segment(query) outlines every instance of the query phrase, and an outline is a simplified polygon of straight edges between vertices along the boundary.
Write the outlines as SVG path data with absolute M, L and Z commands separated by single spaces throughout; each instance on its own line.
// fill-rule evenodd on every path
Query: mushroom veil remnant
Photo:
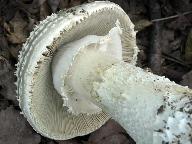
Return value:
M 49 138 L 61 140 L 67 139 L 87 134 L 99 128 L 111 117 L 120 123 L 138 144 L 151 144 L 174 143 L 191 144 L 192 134 L 192 89 L 178 85 L 166 78 L 155 75 L 135 66 L 138 50 L 136 43 L 136 34 L 134 30 L 134 26 L 124 11 L 116 4 L 107 1 L 89 3 L 54 14 L 39 24 L 30 35 L 19 56 L 19 61 L 17 65 L 17 90 L 19 102 L 24 115 L 37 132 Z

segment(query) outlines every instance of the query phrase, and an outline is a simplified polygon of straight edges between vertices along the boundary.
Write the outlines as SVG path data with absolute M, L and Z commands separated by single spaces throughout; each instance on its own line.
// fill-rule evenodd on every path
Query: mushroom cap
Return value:
M 40 23 L 30 34 L 30 35 L 20 52 L 16 73 L 17 77 L 17 93 L 20 106 L 24 115 L 33 128 L 39 133 L 49 138 L 59 140 L 69 139 L 74 137 L 88 134 L 102 126 L 110 117 L 104 112 L 89 115 L 85 114 L 73 115 L 67 111 L 67 107 L 63 107 L 63 102 L 60 96 L 54 88 L 52 80 L 51 69 L 51 64 L 53 55 L 61 45 L 77 40 L 87 35 L 97 35 L 102 36 L 107 34 L 110 29 L 114 27 L 117 20 L 121 23 L 122 33 L 123 60 L 135 64 L 138 51 L 136 44 L 135 32 L 134 31 L 134 26 L 124 11 L 116 4 L 106 1 L 101 2 L 95 2 L 82 5 L 63 11 L 61 11 L 57 14 L 53 14 Z

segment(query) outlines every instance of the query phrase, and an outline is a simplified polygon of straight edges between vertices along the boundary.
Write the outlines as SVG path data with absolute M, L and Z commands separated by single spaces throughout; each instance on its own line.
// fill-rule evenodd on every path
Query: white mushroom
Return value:
M 120 42 L 120 31 L 115 30 L 117 34 L 113 37 L 114 39 L 118 38 L 117 43 L 123 46 L 123 51 L 119 50 L 119 55 L 115 54 L 116 50 L 111 54 L 120 58 L 121 58 L 123 53 L 123 58 L 126 61 L 135 64 L 138 50 L 136 46 L 135 33 L 133 29 L 133 25 L 124 11 L 116 4 L 109 2 L 94 2 L 69 9 L 65 11 L 61 11 L 57 14 L 53 14 L 38 25 L 30 35 L 23 47 L 22 51 L 20 51 L 19 60 L 16 73 L 17 77 L 17 83 L 16 81 L 18 98 L 23 114 L 34 129 L 39 133 L 45 136 L 53 139 L 62 140 L 87 134 L 99 128 L 110 118 L 108 114 L 104 112 L 97 106 L 82 96 L 71 97 L 69 94 L 74 92 L 69 88 L 65 91 L 62 86 L 62 81 L 67 71 L 69 66 L 73 65 L 73 59 L 80 49 L 89 45 L 89 44 L 101 42 L 100 39 L 105 39 L 110 30 L 121 24 L 122 32 Z M 67 57 L 63 57 L 66 62 L 64 65 L 59 66 L 54 64 L 58 61 L 52 62 L 53 54 L 59 57 L 59 53 L 61 47 L 66 48 L 66 54 L 69 53 Z M 58 74 L 62 72 L 64 73 L 58 77 L 59 80 L 57 84 L 57 78 L 54 74 Z M 86 71 L 87 67 L 82 65 L 82 70 Z M 67 49 L 71 44 L 74 49 Z M 75 45 L 78 41 L 82 44 L 78 47 L 79 44 Z M 117 44 L 114 40 L 112 44 Z M 53 62 L 53 68 L 51 65 Z M 78 74 L 79 69 L 76 73 Z M 54 78 L 52 78 L 52 73 Z M 64 92 L 63 94 L 59 92 Z
M 133 25 L 127 16 L 120 7 L 110 2 L 95 2 L 68 10 L 73 13 L 61 12 L 48 18 L 39 25 L 31 35 L 21 52 L 17 71 L 18 81 L 17 80 L 18 89 L 17 90 L 22 111 L 36 131 L 47 137 L 55 139 L 66 139 L 89 133 L 100 127 L 109 117 L 106 113 L 119 122 L 138 144 L 154 144 L 171 143 L 192 144 L 192 89 L 178 85 L 166 78 L 158 76 L 134 66 L 138 50 L 135 43 L 135 33 L 133 29 Z

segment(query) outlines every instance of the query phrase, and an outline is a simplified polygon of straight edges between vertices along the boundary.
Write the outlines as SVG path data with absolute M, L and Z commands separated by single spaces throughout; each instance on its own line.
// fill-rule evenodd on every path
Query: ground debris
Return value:
M 81 141 L 79 141 L 75 139 L 71 139 L 69 140 L 65 140 L 61 141 L 63 140 L 57 141 L 58 144 L 81 144 Z
M 50 7 L 53 13 L 55 13 L 57 11 L 60 1 L 61 0 L 47 0 L 48 4 Z
M 182 84 L 180 85 L 189 86 L 189 88 L 192 88 L 192 71 L 189 72 L 184 75 L 183 74 L 182 81 L 180 83 Z
M 8 41 L 12 43 L 13 44 L 20 44 L 26 41 L 26 39 L 28 35 L 26 30 L 25 29 L 27 25 L 27 23 L 21 16 L 19 12 L 17 12 L 12 20 L 11 21 L 10 20 L 8 24 L 4 23 L 8 26 L 5 26 L 6 30 L 7 30 L 7 34 L 6 34 Z
M 47 3 L 45 1 L 40 7 L 39 18 L 40 20 L 44 20 L 47 16 L 51 14 L 50 10 Z
M 185 47 L 185 52 L 184 56 L 186 61 L 188 62 L 186 63 L 192 64 L 192 29 L 191 29 L 188 35 Z
M 1 128 L 0 137 L 0 143 L 3 144 L 39 144 L 41 140 L 40 136 L 34 132 L 27 122 L 26 123 L 26 119 L 23 116 L 19 114 L 19 111 L 16 111 L 13 107 L 9 107 L 5 110 L 0 111 L 0 130 Z
M 116 144 L 135 144 L 131 138 L 129 137 L 127 137 L 126 132 L 118 123 L 111 119 L 112 120 L 110 120 L 104 125 L 99 129 L 92 133 L 89 138 L 88 142 L 96 144 L 109 144 L 113 142 Z
M 0 2 L 0 144 L 57 144 L 134 144 L 134 142 L 118 124 L 112 120 L 108 122 L 98 130 L 88 135 L 65 141 L 56 141 L 48 139 L 35 133 L 28 124 L 23 116 L 19 114 L 19 111 L 15 110 L 18 104 L 16 99 L 15 86 L 16 77 L 14 75 L 15 68 L 14 66 L 17 62 L 18 51 L 21 49 L 22 43 L 26 41 L 26 38 L 33 29 L 35 25 L 39 23 L 39 20 L 43 20 L 52 13 L 84 3 L 88 1 L 95 1 L 93 0 L 21 0 L 4 0 Z M 192 4 L 191 0 L 168 0 L 121 0 L 109 0 L 121 6 L 130 17 L 133 22 L 140 22 L 136 24 L 137 36 L 137 44 L 140 50 L 138 61 L 138 65 L 143 68 L 151 67 L 154 72 L 165 75 L 167 77 L 175 81 L 192 88 L 191 54 L 191 49 L 188 48 L 186 43 L 189 32 L 192 26 L 192 14 L 189 12 L 192 11 Z M 149 8 L 149 2 L 150 1 L 155 4 Z M 150 9 L 158 9 L 159 10 L 151 13 Z M 160 12 L 162 16 L 157 16 Z M 152 40 L 150 37 L 154 36 Z M 152 51 L 152 44 L 154 49 Z M 152 16 L 154 13 L 156 16 Z
M 16 85 L 13 83 L 16 81 L 16 77 L 14 75 L 14 70 L 11 66 L 11 64 L 7 61 L 9 60 L 7 60 L 1 56 L 0 57 L 0 85 L 1 89 L 0 90 L 0 94 L 5 98 L 9 100 L 12 100 L 15 105 L 18 105 L 18 102 L 16 96 Z

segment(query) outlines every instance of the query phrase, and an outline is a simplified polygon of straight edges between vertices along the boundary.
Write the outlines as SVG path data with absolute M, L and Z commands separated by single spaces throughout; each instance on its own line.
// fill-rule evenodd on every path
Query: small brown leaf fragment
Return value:
M 153 24 L 148 20 L 146 19 L 142 19 L 140 20 L 135 22 L 135 28 L 133 28 L 137 31 L 140 31 L 149 26 Z
M 8 26 L 10 27 L 7 27 L 6 25 L 6 29 L 8 32 L 6 35 L 9 42 L 11 42 L 13 44 L 20 44 L 26 41 L 26 39 L 28 35 L 28 34 L 25 28 L 27 26 L 27 22 L 22 18 L 19 12 L 18 11 L 15 15 L 15 17 L 10 21 Z

